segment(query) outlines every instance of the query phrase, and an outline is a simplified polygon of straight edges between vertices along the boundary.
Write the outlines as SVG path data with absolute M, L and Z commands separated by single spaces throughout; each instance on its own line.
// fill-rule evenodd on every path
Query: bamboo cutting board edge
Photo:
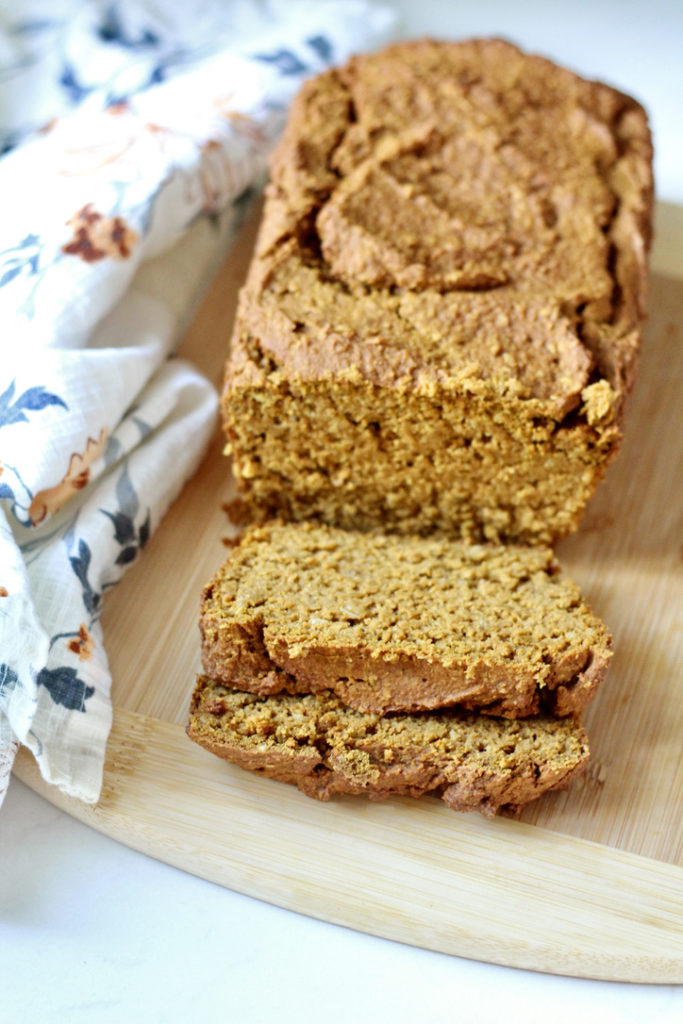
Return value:
M 654 820 L 652 857 L 629 850 L 627 812 L 602 842 L 594 842 L 577 832 L 576 807 L 591 816 L 604 806 L 605 771 L 608 789 L 623 766 L 598 763 L 583 795 L 572 804 L 572 792 L 541 801 L 527 823 L 455 815 L 435 800 L 392 800 L 381 806 L 346 800 L 333 805 L 318 805 L 285 786 L 244 774 L 191 745 L 178 722 L 184 719 L 195 659 L 177 626 L 155 636 L 136 634 L 148 573 L 170 571 L 178 537 L 187 534 L 183 495 L 150 542 L 149 550 L 105 604 L 105 640 L 136 635 L 131 651 L 111 647 L 115 712 L 101 802 L 93 808 L 64 796 L 43 782 L 29 753 L 20 752 L 15 774 L 55 805 L 106 834 L 156 858 L 236 890 L 321 919 L 423 947 L 517 967 L 610 980 L 683 982 L 683 870 L 658 858 L 660 849 L 676 860 L 676 828 Z M 213 287 L 184 343 L 185 353 L 218 383 L 237 289 L 246 269 L 257 222 L 254 217 Z M 674 521 L 669 507 L 676 488 L 669 482 L 665 500 L 669 529 L 641 547 L 630 564 L 600 530 L 601 505 L 582 538 L 568 541 L 568 557 L 602 607 L 611 596 L 595 567 L 595 553 L 620 576 L 616 587 L 628 586 L 634 571 L 662 572 L 670 555 Z M 197 560 L 184 586 L 196 593 L 222 556 L 220 535 L 229 532 L 219 512 L 225 476 L 218 440 L 199 475 L 216 508 L 195 524 Z M 683 208 L 659 204 L 653 270 L 672 280 L 683 278 Z M 601 700 L 601 714 L 617 727 L 628 711 L 614 686 Z M 625 667 L 640 655 L 628 642 L 629 621 L 625 623 L 618 647 Z M 670 602 L 675 590 L 670 580 L 665 593 L 648 577 L 651 595 Z M 660 669 L 673 666 L 673 648 L 658 652 Z M 258 856 L 265 829 L 271 841 L 269 861 Z M 169 674 L 175 668 L 187 681 L 168 690 Z M 156 694 L 148 693 L 150 671 L 163 680 Z M 680 778 L 669 773 L 670 796 L 679 797 Z M 641 813 L 650 793 L 643 790 L 630 813 Z M 376 872 L 379 851 L 389 856 L 387 872 Z M 274 821 L 291 846 L 289 852 L 277 842 Z M 293 841 L 293 831 L 310 839 L 311 849 Z M 290 851 L 306 850 L 305 871 Z M 679 321 L 681 286 L 671 294 Z M 655 761 L 641 765 L 644 772 L 662 766 Z M 623 477 L 617 502 L 627 500 Z M 650 521 L 640 510 L 640 524 L 646 531 Z M 675 628 L 670 607 L 666 628 Z M 233 814 L 239 815 L 239 831 L 232 825 Z M 367 890 L 370 876 L 377 891 Z
M 29 751 L 21 750 L 15 772 L 26 784 L 77 819 L 139 851 L 225 887 L 325 921 L 432 950 L 520 968 L 593 979 L 653 983 L 683 983 L 683 890 L 681 870 L 673 866 L 508 819 L 486 820 L 477 815 L 457 816 L 433 798 L 360 805 L 352 798 L 318 805 L 291 788 L 227 766 L 187 741 L 181 726 L 118 710 L 110 742 L 102 798 L 95 807 L 56 793 L 41 778 Z

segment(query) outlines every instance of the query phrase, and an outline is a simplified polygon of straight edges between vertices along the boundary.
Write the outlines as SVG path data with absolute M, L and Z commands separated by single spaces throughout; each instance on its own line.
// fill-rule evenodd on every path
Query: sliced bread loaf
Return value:
M 633 383 L 645 308 L 646 266 L 653 202 L 650 135 L 645 112 L 634 99 L 499 40 L 446 41 L 402 42 L 376 54 L 362 55 L 307 82 L 291 108 L 288 125 L 274 158 L 259 241 L 237 314 L 223 397 L 224 424 L 238 484 L 250 518 L 281 517 L 413 534 L 441 530 L 476 539 L 551 542 L 576 528 L 584 507 L 621 443 L 626 400 Z

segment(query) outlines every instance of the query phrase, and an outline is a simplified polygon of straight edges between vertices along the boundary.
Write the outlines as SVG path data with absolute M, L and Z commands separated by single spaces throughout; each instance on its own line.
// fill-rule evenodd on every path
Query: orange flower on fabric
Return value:
M 83 661 L 91 658 L 95 643 L 85 624 L 80 625 L 78 636 L 71 639 L 66 644 L 68 650 L 78 655 L 79 660 Z
M 262 144 L 265 140 L 265 133 L 261 125 L 250 116 L 233 108 L 231 104 L 231 94 L 214 100 L 214 107 L 220 117 L 232 124 L 236 133 L 245 136 L 255 142 Z
M 33 525 L 37 525 L 49 515 L 53 514 L 65 504 L 73 494 L 87 486 L 90 480 L 90 468 L 101 453 L 107 438 L 107 430 L 103 427 L 98 439 L 88 438 L 85 450 L 82 454 L 76 453 L 72 454 L 67 472 L 60 482 L 56 486 L 38 492 L 31 503 L 29 513 Z
M 127 225 L 122 217 L 107 217 L 95 210 L 91 204 L 86 204 L 66 223 L 73 228 L 73 240 L 61 247 L 65 254 L 78 256 L 86 262 L 94 262 L 109 257 L 118 260 L 128 258 L 139 237 L 137 233 Z

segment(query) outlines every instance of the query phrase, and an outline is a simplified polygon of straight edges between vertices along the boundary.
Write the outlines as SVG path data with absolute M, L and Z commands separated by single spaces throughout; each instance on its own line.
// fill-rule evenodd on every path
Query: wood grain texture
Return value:
M 589 508 L 580 532 L 559 545 L 559 558 L 614 634 L 616 653 L 607 681 L 585 717 L 594 756 L 588 771 L 567 793 L 551 794 L 526 809 L 520 822 L 453 813 L 435 799 L 394 799 L 378 806 L 350 798 L 322 806 L 285 786 L 245 774 L 194 747 L 184 735 L 188 701 L 199 660 L 197 621 L 200 590 L 225 556 L 222 538 L 233 533 L 221 505 L 235 494 L 218 432 L 204 465 L 170 511 L 142 558 L 107 600 L 102 621 L 114 679 L 115 719 L 100 804 L 87 808 L 45 786 L 26 751 L 17 760 L 17 774 L 54 803 L 106 833 L 153 856 L 237 890 L 321 918 L 424 947 L 520 967 L 615 980 L 683 982 L 683 817 L 682 542 L 683 209 L 660 205 L 643 354 L 624 446 Z M 219 383 L 239 285 L 246 271 L 258 217 L 254 217 L 215 282 L 185 340 L 182 352 Z
M 314 803 L 293 788 L 228 766 L 185 739 L 181 726 L 119 710 L 109 745 L 105 787 L 96 809 L 59 796 L 53 801 L 86 823 L 153 856 L 160 856 L 159 836 L 163 834 L 162 860 L 218 883 L 287 908 L 374 934 L 445 952 L 535 969 L 590 977 L 664 983 L 683 978 L 683 893 L 677 868 L 510 820 L 488 820 L 477 814 L 457 815 L 433 798 L 398 798 L 378 804 L 346 798 L 325 804 Z M 28 754 L 22 757 L 22 778 L 52 799 Z

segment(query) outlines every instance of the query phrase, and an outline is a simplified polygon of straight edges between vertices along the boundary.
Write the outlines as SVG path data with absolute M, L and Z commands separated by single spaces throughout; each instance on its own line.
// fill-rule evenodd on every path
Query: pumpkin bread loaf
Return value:
M 546 712 L 558 715 L 576 714 L 589 702 L 606 671 L 611 655 L 611 637 L 582 599 L 577 587 L 562 574 L 549 548 L 466 544 L 462 541 L 345 531 L 323 525 L 270 523 L 248 529 L 203 594 L 200 622 L 203 672 L 218 682 L 263 696 L 283 691 L 295 693 L 329 690 L 359 711 L 377 713 L 420 710 L 453 705 L 511 718 Z
M 256 254 L 240 302 L 223 396 L 224 423 L 241 493 L 249 518 L 314 519 L 346 527 L 421 534 L 440 529 L 474 539 L 550 542 L 572 530 L 621 440 L 624 404 L 632 384 L 644 307 L 652 200 L 651 145 L 646 116 L 636 101 L 603 84 L 588 81 L 500 40 L 401 43 L 375 55 L 364 55 L 307 83 L 296 101 L 275 157 Z
M 379 716 L 350 709 L 329 691 L 308 695 L 280 694 L 264 698 L 229 688 L 200 676 L 192 700 L 188 736 L 211 752 L 249 770 L 298 786 L 306 795 L 323 800 L 340 794 L 364 795 L 377 800 L 394 794 L 418 797 L 427 791 L 440 795 L 449 807 L 460 811 L 479 810 L 490 815 L 501 809 L 513 812 L 550 789 L 566 786 L 584 767 L 589 754 L 584 731 L 574 720 L 543 717 L 513 720 L 490 718 L 455 711 Z

